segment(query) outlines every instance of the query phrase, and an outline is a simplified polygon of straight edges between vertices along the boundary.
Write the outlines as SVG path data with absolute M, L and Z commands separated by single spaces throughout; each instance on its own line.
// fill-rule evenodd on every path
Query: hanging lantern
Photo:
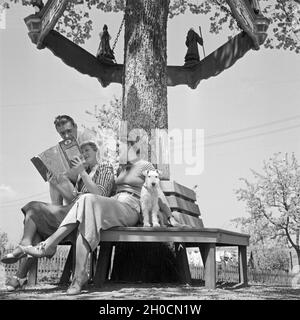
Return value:
M 262 44 L 265 40 L 267 36 L 267 31 L 270 24 L 270 19 L 269 19 L 265 17 L 260 13 L 256 16 L 255 22 L 256 28 L 256 33 L 259 39 L 259 43 Z
M 32 42 L 35 44 L 37 43 L 41 30 L 41 21 L 40 17 L 34 14 L 32 14 L 24 19 L 25 22 L 29 31 L 28 34 Z

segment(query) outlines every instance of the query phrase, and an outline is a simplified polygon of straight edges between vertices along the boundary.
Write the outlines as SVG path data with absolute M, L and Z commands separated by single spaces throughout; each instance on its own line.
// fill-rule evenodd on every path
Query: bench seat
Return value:
M 179 270 L 181 270 L 180 279 L 180 283 L 191 284 L 192 281 L 189 268 L 186 250 L 187 247 L 198 247 L 201 255 L 205 270 L 205 287 L 209 289 L 216 289 L 216 247 L 223 246 L 234 246 L 238 247 L 239 276 L 240 280 L 238 286 L 247 286 L 247 253 L 246 249 L 249 244 L 249 235 L 239 233 L 221 229 L 211 228 L 188 228 L 166 227 L 116 227 L 102 232 L 101 236 L 100 249 L 94 279 L 94 283 L 96 287 L 102 287 L 105 282 L 108 278 L 108 273 L 111 266 L 111 258 L 113 246 L 121 242 L 141 242 L 145 243 L 162 242 L 171 242 L 175 243 L 175 252 Z
M 188 247 L 198 247 L 200 243 L 214 243 L 223 246 L 241 245 L 248 246 L 249 244 L 249 235 L 239 233 L 221 229 L 209 228 L 189 228 L 167 227 L 117 227 L 101 232 L 101 242 L 173 242 L 188 243 Z

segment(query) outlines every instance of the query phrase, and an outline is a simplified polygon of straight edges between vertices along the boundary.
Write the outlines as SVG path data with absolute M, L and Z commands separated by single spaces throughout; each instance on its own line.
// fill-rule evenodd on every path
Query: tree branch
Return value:
M 299 246 L 296 245 L 293 241 L 289 233 L 288 228 L 284 228 L 285 232 L 286 235 L 290 243 L 294 248 L 295 250 L 299 250 Z

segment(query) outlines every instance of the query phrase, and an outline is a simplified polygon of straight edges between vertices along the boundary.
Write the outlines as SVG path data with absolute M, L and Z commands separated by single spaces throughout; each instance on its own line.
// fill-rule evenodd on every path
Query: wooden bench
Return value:
M 221 246 L 238 246 L 239 274 L 239 285 L 247 285 L 247 251 L 246 249 L 249 244 L 249 235 L 234 232 L 220 229 L 208 228 L 204 228 L 199 208 L 196 202 L 196 196 L 194 191 L 184 186 L 172 181 L 162 181 L 161 186 L 166 196 L 173 214 L 178 221 L 184 224 L 191 226 L 191 228 L 180 228 L 170 227 L 166 228 L 122 227 L 113 228 L 102 232 L 101 237 L 100 248 L 94 278 L 94 286 L 101 287 L 108 278 L 108 274 L 111 267 L 111 258 L 113 246 L 121 242 L 175 242 L 176 258 L 179 270 L 181 270 L 180 277 L 181 283 L 191 284 L 191 277 L 186 249 L 188 247 L 198 247 L 201 255 L 205 270 L 205 287 L 215 290 L 216 284 L 216 247 Z
M 171 242 L 175 243 L 176 258 L 180 272 L 180 279 L 181 283 L 191 284 L 191 277 L 186 249 L 188 247 L 198 247 L 203 261 L 205 272 L 205 287 L 212 289 L 216 288 L 216 247 L 221 246 L 238 246 L 239 273 L 240 285 L 247 285 L 247 251 L 246 249 L 249 244 L 249 235 L 234 232 L 220 229 L 208 228 L 204 228 L 199 208 L 196 202 L 196 196 L 194 191 L 184 186 L 172 181 L 162 181 L 161 186 L 167 199 L 174 216 L 178 222 L 191 226 L 190 228 L 166 227 L 149 228 L 141 227 L 118 227 L 102 231 L 98 257 L 96 257 L 96 250 L 92 255 L 90 266 L 90 275 L 94 283 L 95 287 L 101 287 L 108 278 L 109 271 L 111 268 L 111 261 L 113 246 L 121 242 Z M 74 267 L 74 245 L 73 245 L 68 256 L 60 282 L 65 283 L 69 281 L 71 273 Z

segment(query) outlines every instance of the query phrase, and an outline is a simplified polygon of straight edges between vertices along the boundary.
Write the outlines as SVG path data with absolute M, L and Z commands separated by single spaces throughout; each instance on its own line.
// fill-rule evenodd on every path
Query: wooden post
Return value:
M 107 277 L 109 271 L 111 259 L 112 249 L 113 244 L 109 242 L 103 242 L 105 243 L 101 243 L 97 261 L 96 270 L 94 278 L 94 284 L 96 288 L 98 288 L 102 287 Z
M 62 276 L 61 276 L 59 284 L 62 285 L 68 284 L 75 265 L 74 262 L 75 252 L 75 248 L 72 247 L 76 245 L 71 245 L 67 259 L 63 270 Z
M 97 248 L 92 252 L 90 254 L 90 258 L 89 275 L 89 280 L 91 281 L 93 278 L 95 274 L 97 259 Z
M 239 279 L 240 285 L 246 286 L 248 285 L 247 268 L 247 247 L 245 246 L 238 246 L 239 265 Z
M 38 259 L 36 258 L 27 258 L 25 259 L 31 260 L 30 265 L 28 272 L 28 285 L 30 286 L 32 286 L 36 285 L 37 281 L 38 263 Z
M 183 243 L 176 243 L 175 246 L 176 256 L 177 264 L 180 280 L 181 283 L 186 284 L 191 284 L 192 281 L 189 267 L 187 254 L 185 244 Z
M 213 242 L 208 244 L 204 244 L 199 247 L 203 262 L 204 266 L 205 278 L 205 287 L 209 289 L 215 289 L 216 287 L 216 256 L 215 258 L 216 252 L 216 246 Z

